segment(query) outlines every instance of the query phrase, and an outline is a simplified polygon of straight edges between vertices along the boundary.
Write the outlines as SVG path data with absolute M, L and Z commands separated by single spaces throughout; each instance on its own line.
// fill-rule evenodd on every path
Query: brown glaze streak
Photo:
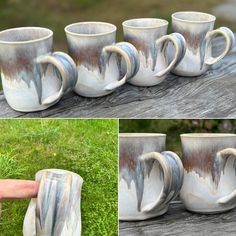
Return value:
M 121 150 L 119 156 L 120 154 L 120 158 L 119 163 L 120 169 L 127 168 L 128 168 L 129 171 L 133 170 L 133 172 L 136 168 L 137 162 L 137 158 L 136 158 L 132 155 L 126 154 L 128 153 L 124 150 Z
M 119 152 L 119 165 L 120 171 L 123 169 L 127 168 L 130 171 L 134 171 L 136 170 L 138 161 L 139 161 L 138 156 L 142 154 L 143 152 L 143 145 L 135 146 L 137 145 L 133 146 L 132 144 L 123 144 L 122 147 Z
M 197 152 L 193 152 L 185 154 L 184 153 L 183 164 L 183 165 L 186 171 L 189 172 L 193 170 L 199 169 L 205 173 L 211 173 L 212 169 L 212 164 L 214 160 L 214 157 L 211 151 L 195 151 Z
M 133 37 L 129 35 L 125 35 L 124 38 L 125 41 L 130 43 L 135 46 L 135 47 L 137 50 L 142 52 L 146 54 L 144 55 L 148 55 L 149 51 L 149 49 L 148 45 L 146 45 L 145 41 L 138 38 Z
M 183 164 L 184 168 L 188 173 L 193 171 L 197 173 L 200 177 L 205 177 L 210 175 L 212 178 L 212 180 L 216 185 L 217 186 L 220 180 L 220 178 L 222 171 L 224 171 L 225 166 L 228 158 L 224 158 L 224 162 L 220 163 L 218 161 L 216 157 L 218 151 L 223 149 L 225 148 L 214 148 L 216 149 L 209 150 L 191 151 L 193 152 L 188 151 L 184 151 L 183 160 Z M 236 158 L 235 161 L 236 163 Z
M 32 62 L 28 57 L 27 59 L 27 55 L 21 54 L 19 55 L 18 55 L 16 60 L 12 61 L 13 60 L 9 60 L 7 61 L 1 58 L 0 59 L 1 71 L 4 75 L 6 79 L 14 79 L 17 74 L 22 71 L 28 72 L 32 72 L 33 71 L 33 67 Z
M 78 50 L 73 49 L 73 47 L 69 46 L 69 53 L 76 63 L 78 65 L 84 65 L 91 70 L 92 70 L 95 68 L 99 67 L 101 72 L 100 63 L 100 58 L 102 50 L 100 47 L 88 47 Z
M 209 30 L 202 31 L 202 32 L 198 34 L 194 34 L 188 31 L 186 31 L 180 28 L 175 25 L 174 27 L 173 25 L 173 31 L 176 32 L 177 32 L 183 35 L 185 39 L 187 44 L 187 48 L 195 54 L 197 53 L 200 48 L 200 47 L 202 43 L 205 38 L 206 35 Z
M 153 40 L 152 42 L 151 37 L 149 41 L 143 40 L 140 38 L 132 36 L 128 34 L 127 33 L 124 37 L 125 41 L 129 42 L 130 43 L 135 46 L 135 47 L 138 51 L 143 53 L 145 57 L 146 61 L 146 67 L 149 67 L 148 59 L 151 54 L 152 62 L 152 63 L 151 67 L 154 72 L 156 64 L 157 56 L 157 49 L 155 44 L 155 40 Z M 159 36 L 157 36 L 154 38 L 159 38 Z

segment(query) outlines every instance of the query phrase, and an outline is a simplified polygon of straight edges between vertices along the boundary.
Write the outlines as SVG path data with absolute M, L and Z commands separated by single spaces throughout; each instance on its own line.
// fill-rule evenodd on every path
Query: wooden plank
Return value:
M 148 88 L 131 86 L 127 84 L 108 96 L 94 99 L 85 98 L 78 96 L 72 92 L 68 94 L 57 104 L 53 107 L 41 112 L 29 113 L 22 113 L 13 111 L 7 104 L 2 94 L 0 94 L 0 117 L 76 117 L 89 118 L 93 117 L 102 118 L 177 118 L 236 118 L 236 47 L 234 47 L 232 52 L 225 58 L 217 64 L 203 76 L 192 78 L 179 77 L 171 74 L 164 82 L 157 86 Z M 217 39 L 214 43 L 214 54 L 219 53 L 224 43 L 222 39 Z
M 119 236 L 178 236 L 209 236 L 236 236 L 236 209 L 220 214 L 209 215 L 197 214 L 191 213 L 185 210 L 183 205 L 179 202 L 171 203 L 169 210 L 165 215 L 152 219 L 144 221 L 134 222 L 120 222 L 119 227 Z

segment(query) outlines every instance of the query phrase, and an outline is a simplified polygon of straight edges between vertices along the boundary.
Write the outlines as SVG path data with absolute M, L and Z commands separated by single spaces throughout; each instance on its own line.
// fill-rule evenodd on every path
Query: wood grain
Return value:
M 128 84 L 120 88 L 112 94 L 105 97 L 93 99 L 85 98 L 78 96 L 72 92 L 68 94 L 56 105 L 42 112 L 26 113 L 15 112 L 8 106 L 3 94 L 0 94 L 0 117 L 4 118 L 19 117 L 61 117 L 96 118 L 232 118 L 236 117 L 236 45 L 229 55 L 220 62 L 215 65 L 203 76 L 191 78 L 181 77 L 171 74 L 167 78 L 163 83 L 154 87 L 135 87 Z M 221 51 L 224 44 L 223 40 L 220 38 L 214 41 L 213 51 L 215 55 Z
M 170 206 L 169 210 L 165 215 L 152 219 L 144 221 L 134 222 L 120 222 L 119 227 L 119 236 L 191 236 L 236 236 L 236 209 L 225 213 L 212 215 L 207 215 L 197 214 L 191 213 L 185 210 L 181 202 L 173 202 Z

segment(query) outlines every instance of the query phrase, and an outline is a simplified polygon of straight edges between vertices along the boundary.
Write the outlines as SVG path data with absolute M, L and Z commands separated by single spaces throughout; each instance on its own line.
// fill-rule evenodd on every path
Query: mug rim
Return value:
M 38 174 L 43 173 L 49 171 L 47 172 L 52 172 L 56 174 L 69 174 L 74 175 L 83 181 L 83 178 L 78 174 L 74 172 L 67 170 L 54 168 L 50 168 L 48 169 L 44 169 L 37 171 L 35 175 L 37 176 Z
M 211 14 L 198 11 L 179 11 L 177 12 L 176 12 L 171 15 L 172 19 L 188 23 L 199 23 L 199 24 L 203 23 L 207 23 L 214 22 L 216 20 L 216 16 L 215 16 Z M 182 19 L 176 16 L 178 14 L 190 14 L 192 13 L 201 15 L 205 15 L 210 17 L 212 19 L 206 20 L 192 20 Z
M 78 22 L 67 25 L 64 29 L 64 31 L 68 34 L 76 36 L 87 37 L 92 37 L 103 36 L 111 34 L 117 31 L 117 27 L 113 24 L 105 22 L 93 21 L 88 21 L 84 22 Z M 92 34 L 79 33 L 75 33 L 75 32 L 69 30 L 70 27 L 80 25 L 84 25 L 86 24 L 103 25 L 105 25 L 113 27 L 113 30 L 108 31 L 108 32 Z
M 169 22 L 167 20 L 159 18 L 132 18 L 134 19 L 129 19 L 124 21 L 123 23 L 122 21 L 122 26 L 127 28 L 134 29 L 154 29 L 159 28 L 164 26 L 168 26 Z M 139 20 L 154 20 L 159 22 L 163 22 L 164 23 L 160 25 L 146 26 L 133 26 L 126 24 L 129 22 L 136 21 Z
M 236 137 L 236 134 L 230 133 L 184 133 L 186 134 L 181 134 L 180 137 L 183 138 L 181 137 L 186 138 L 216 138 L 231 137 Z
M 4 44 L 11 45 L 11 44 L 16 45 L 28 44 L 38 42 L 43 41 L 52 37 L 53 35 L 53 31 L 47 28 L 43 27 L 38 27 L 31 26 L 27 27 L 19 27 L 11 28 L 0 31 L 0 36 L 5 33 L 6 33 L 17 30 L 25 30 L 32 29 L 43 30 L 48 32 L 48 35 L 36 39 L 20 41 L 9 41 L 1 40 L 0 38 L 0 44 Z
M 149 137 L 166 137 L 166 134 L 160 133 L 119 133 L 119 138 L 134 138 Z

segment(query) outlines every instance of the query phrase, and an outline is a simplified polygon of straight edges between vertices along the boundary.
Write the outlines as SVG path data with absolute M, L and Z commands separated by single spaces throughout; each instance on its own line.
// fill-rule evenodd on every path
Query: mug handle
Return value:
M 217 153 L 217 160 L 216 165 L 225 166 L 225 165 L 227 161 L 228 157 L 232 156 L 236 158 L 236 149 L 234 148 L 227 148 L 223 150 L 222 150 Z M 234 191 L 226 196 L 223 197 L 217 200 L 217 203 L 220 204 L 226 204 L 232 201 L 236 201 L 236 188 Z
M 141 156 L 141 160 L 145 162 L 152 160 L 157 161 L 162 169 L 163 170 L 164 182 L 162 190 L 160 194 L 154 202 L 142 207 L 140 211 L 146 213 L 151 211 L 160 206 L 169 202 L 175 198 L 179 192 L 182 186 L 183 182 L 183 178 L 184 174 L 183 167 L 182 163 L 178 155 L 173 152 L 169 151 L 166 151 L 161 153 L 157 152 L 152 152 L 145 154 Z
M 126 83 L 129 79 L 136 75 L 139 69 L 140 63 L 139 59 L 138 52 L 135 47 L 131 44 L 127 42 L 121 42 L 113 45 L 107 46 L 103 48 L 102 56 L 104 60 L 108 61 L 111 54 L 112 53 L 116 53 L 121 55 L 124 59 L 126 63 L 126 67 L 127 69 L 126 73 L 123 78 L 118 81 L 113 82 L 105 86 L 104 90 L 109 91 L 113 90 L 121 86 Z
M 205 51 L 206 52 L 211 43 L 212 39 L 216 37 L 217 35 L 221 35 L 225 38 L 226 42 L 226 46 L 224 51 L 217 57 L 213 57 L 207 58 L 204 59 L 204 63 L 207 65 L 212 65 L 216 63 L 225 57 L 233 47 L 235 41 L 235 37 L 234 34 L 229 28 L 225 27 L 221 27 L 215 30 L 209 31 L 206 35 L 204 43 L 205 45 L 204 49 Z
M 171 34 L 162 36 L 161 38 L 156 41 L 157 50 L 158 48 L 163 54 L 166 53 L 166 50 L 165 50 L 167 46 L 169 41 L 172 42 L 175 48 L 175 54 L 173 59 L 169 65 L 168 66 L 168 67 L 159 72 L 154 76 L 159 77 L 161 77 L 169 73 L 172 69 L 178 65 L 183 58 L 185 54 L 186 50 L 186 43 L 185 39 L 181 34 L 177 33 L 173 33 Z M 165 58 L 167 58 L 167 55 L 164 55 Z M 154 66 L 156 66 L 156 63 L 154 63 Z
M 53 52 L 55 53 L 40 56 L 36 59 L 36 63 L 41 67 L 41 71 L 45 72 L 45 68 L 44 65 L 47 64 L 51 64 L 59 71 L 61 80 L 62 80 L 62 84 L 59 90 L 54 94 L 46 98 L 42 101 L 41 102 L 42 105 L 51 105 L 57 102 L 63 95 L 65 93 L 70 89 L 72 89 L 75 85 L 77 81 L 77 73 L 76 66 L 73 60 L 70 56 L 65 53 L 61 52 Z

